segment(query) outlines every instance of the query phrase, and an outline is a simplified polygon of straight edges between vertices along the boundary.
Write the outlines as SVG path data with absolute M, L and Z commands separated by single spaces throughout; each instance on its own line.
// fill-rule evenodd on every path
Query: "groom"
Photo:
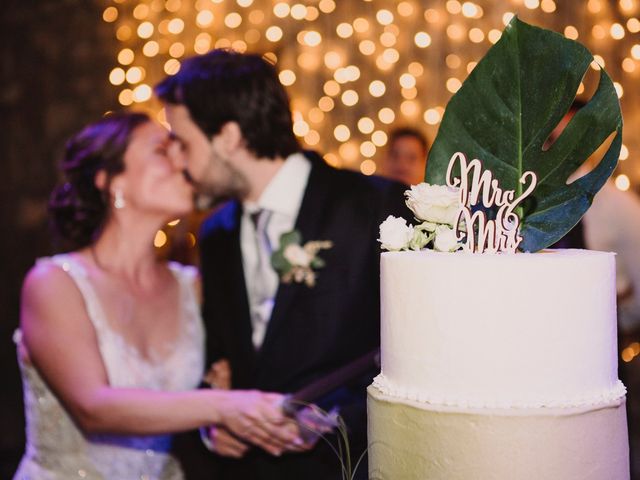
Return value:
M 316 154 L 303 152 L 294 135 L 288 96 L 278 80 L 277 70 L 260 56 L 215 49 L 211 53 L 186 60 L 177 74 L 167 78 L 156 87 L 157 96 L 164 102 L 173 133 L 184 147 L 188 174 L 201 193 L 230 200 L 205 222 L 200 241 L 208 363 L 227 358 L 231 370 L 232 388 L 293 392 L 376 348 L 379 344 L 379 264 L 378 225 L 389 215 L 405 216 L 403 185 L 330 167 Z M 276 458 L 256 449 L 249 450 L 223 430 L 214 431 L 209 447 L 219 455 L 203 451 L 216 464 L 217 479 L 286 479 L 333 480 L 341 478 L 340 461 L 324 441 L 312 442 Z M 337 406 L 349 429 L 352 456 L 356 459 L 366 448 L 366 387 L 376 373 L 375 367 L 369 373 L 314 402 L 327 411 Z M 298 231 L 303 245 L 311 241 L 331 242 L 331 248 L 316 253 L 324 262 L 323 268 L 311 268 L 308 256 L 295 247 L 283 252 L 307 277 L 288 279 L 286 268 L 276 271 L 271 264 L 271 256 L 279 251 L 282 234 Z M 214 466 L 193 468 L 185 463 L 186 471 L 195 470 L 189 478 L 213 479 Z M 367 478 L 367 468 L 364 461 L 357 478 Z

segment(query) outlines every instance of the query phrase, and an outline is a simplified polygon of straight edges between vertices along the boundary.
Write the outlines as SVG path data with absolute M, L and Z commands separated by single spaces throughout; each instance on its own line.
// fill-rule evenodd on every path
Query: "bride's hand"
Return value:
M 219 423 L 223 425 L 236 436 L 262 448 L 272 454 L 279 456 L 282 452 L 302 443 L 295 428 L 291 428 L 290 422 L 284 415 L 281 409 L 283 396 L 279 394 L 265 393 L 257 391 L 228 391 L 226 392 L 218 392 L 221 398 L 219 405 Z

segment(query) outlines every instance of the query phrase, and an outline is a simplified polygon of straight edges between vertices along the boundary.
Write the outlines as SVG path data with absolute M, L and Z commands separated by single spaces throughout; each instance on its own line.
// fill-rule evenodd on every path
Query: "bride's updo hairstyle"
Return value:
M 124 171 L 124 156 L 133 131 L 150 120 L 146 114 L 138 113 L 112 113 L 89 125 L 69 139 L 65 147 L 65 152 L 61 165 L 63 176 L 63 183 L 56 187 L 50 196 L 49 211 L 53 230 L 61 247 L 66 250 L 75 250 L 89 245 L 96 239 L 111 209 L 111 202 L 109 190 L 111 179 L 116 175 Z M 101 190 L 96 186 L 95 177 L 100 170 L 106 172 L 106 186 Z

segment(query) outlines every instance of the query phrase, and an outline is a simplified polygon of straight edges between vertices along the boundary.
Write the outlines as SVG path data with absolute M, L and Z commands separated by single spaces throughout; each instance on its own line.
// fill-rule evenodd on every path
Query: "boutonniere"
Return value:
M 281 282 L 286 284 L 294 282 L 297 283 L 304 283 L 309 287 L 314 287 L 316 280 L 316 270 L 325 266 L 325 261 L 317 255 L 320 251 L 332 248 L 333 244 L 331 241 L 310 241 L 302 245 L 302 238 L 299 231 L 293 229 L 293 231 L 285 233 L 280 237 L 280 248 L 272 254 L 271 263 L 273 267 L 279 274 Z

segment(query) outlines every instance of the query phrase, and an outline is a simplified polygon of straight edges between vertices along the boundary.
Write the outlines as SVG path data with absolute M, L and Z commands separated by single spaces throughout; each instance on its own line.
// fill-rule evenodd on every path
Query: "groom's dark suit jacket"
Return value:
M 240 221 L 243 207 L 237 201 L 230 202 L 205 222 L 200 240 L 208 363 L 226 357 L 231 363 L 233 388 L 283 392 L 293 392 L 379 346 L 379 224 L 390 214 L 406 217 L 408 210 L 403 202 L 405 186 L 376 177 L 367 177 L 357 173 L 328 167 L 317 155 L 309 153 L 312 168 L 296 224 L 304 242 L 314 240 L 331 240 L 334 247 L 319 254 L 327 263 L 317 274 L 317 284 L 311 288 L 303 284 L 280 284 L 266 335 L 260 351 L 256 352 L 251 341 L 251 323 L 240 248 Z M 217 460 L 217 467 L 211 470 L 198 466 L 200 477 L 192 474 L 187 461 L 185 466 L 192 478 L 235 480 L 254 479 L 284 480 L 288 479 L 337 480 L 341 478 L 339 459 L 322 440 L 313 451 L 301 454 L 288 454 L 275 458 L 254 447 L 243 461 L 223 459 L 207 452 L 209 458 Z M 349 428 L 352 456 L 357 458 L 366 447 L 366 387 L 378 370 L 372 369 L 369 374 L 320 400 L 318 404 L 326 410 L 337 404 Z M 366 478 L 366 461 L 360 468 L 358 478 Z

